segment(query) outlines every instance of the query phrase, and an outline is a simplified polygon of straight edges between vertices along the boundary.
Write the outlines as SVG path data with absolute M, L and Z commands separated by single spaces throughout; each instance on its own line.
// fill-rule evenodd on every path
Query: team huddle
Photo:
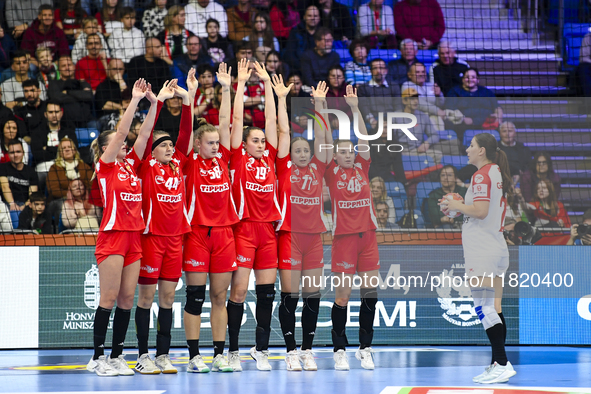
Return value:
M 286 99 L 290 90 L 279 76 L 270 77 L 263 65 L 242 60 L 238 65 L 237 92 L 242 92 L 253 71 L 264 84 L 265 130 L 255 127 L 243 127 L 244 101 L 239 93 L 231 105 L 231 76 L 223 62 L 216 76 L 222 91 L 218 129 L 200 119 L 194 128 L 194 100 L 198 85 L 193 68 L 188 74 L 186 91 L 173 80 L 167 82 L 157 96 L 142 78 L 135 83 L 131 102 L 116 130 L 103 132 L 93 143 L 96 175 L 105 209 L 96 245 L 101 293 L 94 324 L 94 354 L 86 368 L 100 376 L 178 373 L 169 356 L 175 288 L 184 271 L 186 283 L 186 299 L 183 319 L 189 354 L 188 372 L 234 372 L 242 370 L 239 348 L 239 335 L 251 270 L 256 278 L 256 345 L 249 351 L 259 370 L 272 370 L 268 359 L 275 286 L 278 271 L 281 287 L 279 318 L 287 352 L 285 359 L 288 371 L 317 370 L 312 348 L 318 318 L 321 278 L 324 266 L 321 234 L 326 232 L 323 216 L 323 180 L 330 191 L 333 232 L 331 260 L 332 274 L 350 278 L 357 273 L 367 279 L 360 288 L 359 345 L 355 355 L 364 369 L 374 370 L 372 343 L 379 265 L 376 223 L 369 183 L 370 149 L 354 149 L 351 140 L 333 141 L 331 129 L 315 126 L 314 148 L 303 138 L 291 138 Z M 466 246 L 474 241 L 465 237 L 466 269 L 474 275 L 502 274 L 509 264 L 501 228 L 500 237 L 490 228 L 501 220 L 496 203 L 504 215 L 503 199 L 508 190 L 496 190 L 497 185 L 506 185 L 504 166 L 494 140 L 475 138 L 467 152 L 472 163 L 480 167 L 471 184 L 478 187 L 467 201 L 441 201 L 443 211 L 459 211 L 471 219 L 471 238 L 479 234 L 499 241 L 497 247 L 483 263 Z M 493 346 L 493 362 L 479 378 L 478 383 L 502 382 L 515 374 L 504 353 L 505 329 L 496 282 L 487 287 L 473 289 L 475 306 Z M 331 315 L 335 370 L 348 370 L 346 323 L 352 282 L 343 280 L 336 289 Z M 183 103 L 178 139 L 175 146 L 169 134 L 153 129 L 165 99 L 180 97 Z M 214 357 L 210 368 L 199 354 L 201 316 L 208 276 Z M 132 370 L 122 354 L 137 285 L 139 292 L 135 315 L 139 359 Z M 138 102 L 145 97 L 151 105 L 132 150 L 128 152 L 125 143 Z M 158 286 L 158 315 L 155 360 L 148 353 L 150 311 L 156 292 Z M 315 110 L 326 109 L 327 84 L 320 82 L 312 94 Z M 116 303 L 111 356 L 104 356 L 105 339 L 111 312 Z M 303 301 L 301 347 L 297 351 L 295 331 L 300 288 Z M 356 89 L 348 85 L 345 98 L 353 113 L 359 113 Z M 360 121 L 359 132 L 367 136 L 366 126 Z M 226 334 L 230 337 L 228 351 L 224 355 Z M 336 147 L 331 152 L 320 147 L 329 145 Z M 358 145 L 367 145 L 368 140 L 360 139 Z M 317 280 L 301 281 L 303 276 Z

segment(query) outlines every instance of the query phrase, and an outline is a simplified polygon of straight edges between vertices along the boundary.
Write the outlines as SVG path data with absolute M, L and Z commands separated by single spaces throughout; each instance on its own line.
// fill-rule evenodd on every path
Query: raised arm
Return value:
M 189 71 L 186 83 L 187 83 L 188 91 L 190 100 L 191 116 L 190 126 L 191 130 L 191 141 L 190 141 L 188 154 L 190 154 L 193 149 L 194 138 L 193 137 L 193 128 L 195 117 L 195 106 L 194 106 L 196 94 L 199 85 L 196 77 L 195 76 L 195 69 L 193 68 Z
M 179 149 L 183 154 L 187 155 L 192 151 L 193 145 L 191 134 L 192 136 L 193 121 L 192 123 L 193 113 L 191 107 L 190 93 L 177 85 L 174 86 L 175 92 L 175 96 L 182 98 L 183 102 L 181 116 L 179 134 L 176 145 L 176 149 Z M 194 76 L 195 69 L 191 67 L 189 74 Z
M 159 115 L 158 100 L 155 94 L 152 92 L 150 83 L 148 85 L 148 90 L 146 93 L 146 97 L 150 102 L 150 108 L 148 113 L 143 123 L 140 128 L 138 136 L 134 145 L 134 149 L 138 157 L 145 159 L 147 155 L 145 155 L 147 143 L 151 136 L 151 133 L 153 129 L 158 115 Z M 150 151 L 148 149 L 148 154 Z
M 132 92 L 132 99 L 121 120 L 117 128 L 117 131 L 114 135 L 102 156 L 101 160 L 106 163 L 111 163 L 115 161 L 120 150 L 129 132 L 130 128 L 137 106 L 141 99 L 145 97 L 148 90 L 148 85 L 144 79 L 140 78 L 135 83 Z
M 242 58 L 239 64 L 238 62 L 238 72 L 236 94 L 234 102 L 234 108 L 231 135 L 231 149 L 237 149 L 242 146 L 243 128 L 244 104 L 244 89 L 246 81 L 250 78 L 251 70 L 249 70 L 248 64 L 248 60 Z
M 149 135 L 147 134 L 148 138 L 145 146 L 149 146 L 150 150 L 145 150 L 144 148 L 144 153 L 142 159 L 146 160 L 150 153 L 151 153 L 151 146 L 153 142 L 153 137 L 152 133 L 154 129 L 155 125 L 155 120 L 157 119 L 166 99 L 173 97 L 175 80 L 166 81 L 162 88 L 157 97 L 156 110 L 155 119 L 151 126 Z M 142 127 L 147 123 L 145 121 Z M 140 134 L 141 134 L 142 129 L 141 127 Z M 135 144 L 134 147 L 135 150 Z
M 264 82 L 265 90 L 265 110 L 264 112 L 266 121 L 265 122 L 265 134 L 266 142 L 276 148 L 278 140 L 277 135 L 277 118 L 276 107 L 273 92 L 273 88 L 271 83 L 271 79 L 265 68 L 264 64 L 254 62 L 255 70 L 260 80 Z
M 328 129 L 323 132 L 321 125 L 316 122 L 314 124 L 314 153 L 318 160 L 322 162 L 327 162 L 327 158 L 332 157 L 332 150 L 326 149 L 321 149 L 321 146 L 326 145 L 326 136 L 327 134 L 332 136 L 332 132 L 329 121 L 327 125 Z M 318 82 L 317 88 L 312 87 L 312 95 L 314 99 L 315 110 L 319 113 L 323 109 L 327 109 L 326 95 L 329 89 L 329 88 L 325 81 Z
M 359 131 L 362 135 L 366 136 L 368 135 L 361 111 L 359 109 L 358 104 L 357 89 L 351 85 L 346 86 L 346 95 L 344 96 L 347 103 L 351 108 L 351 111 L 353 114 L 358 113 L 358 125 Z M 359 138 L 358 142 L 358 146 L 367 146 L 367 151 L 359 149 L 359 154 L 363 159 L 368 160 L 370 159 L 370 154 L 369 150 L 370 148 L 368 140 Z
M 286 98 L 290 91 L 293 84 L 290 84 L 289 87 L 285 87 L 282 76 L 275 74 L 272 77 L 272 82 L 275 93 L 278 97 L 278 117 L 279 125 L 278 158 L 283 158 L 290 154 L 290 144 L 291 140 L 289 122 L 287 110 L 287 102 Z
M 220 63 L 218 72 L 216 73 L 218 81 L 222 87 L 222 98 L 219 116 L 219 126 L 218 130 L 220 138 L 220 144 L 229 150 L 230 146 L 230 137 L 231 103 L 231 86 L 232 82 L 231 73 L 231 66 L 228 70 L 226 63 Z

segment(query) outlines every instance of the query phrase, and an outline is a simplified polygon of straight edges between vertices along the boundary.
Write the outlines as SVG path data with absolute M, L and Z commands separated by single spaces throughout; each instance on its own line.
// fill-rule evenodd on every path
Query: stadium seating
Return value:
M 452 165 L 457 168 L 459 169 L 464 167 L 469 164 L 468 163 L 468 157 L 466 156 L 462 156 L 444 155 L 441 160 L 441 164 L 446 165 Z
M 500 141 L 500 135 L 498 131 L 496 130 L 467 130 L 464 134 L 463 143 L 465 147 L 469 146 L 474 136 L 478 134 L 484 133 L 488 133 L 494 136 L 497 141 Z
M 94 139 L 96 139 L 99 134 L 100 134 L 98 130 L 93 128 L 77 128 L 76 131 L 76 136 L 78 140 L 78 143 L 79 147 L 82 147 L 90 145 Z
M 10 215 L 12 223 L 14 229 L 17 229 L 19 224 L 19 217 L 20 211 L 12 211 L 11 209 L 10 214 Z
M 403 184 L 399 182 L 386 182 L 385 184 L 388 196 L 392 198 L 395 208 L 396 218 L 399 219 L 404 215 L 404 209 L 406 204 L 407 196 L 405 188 Z

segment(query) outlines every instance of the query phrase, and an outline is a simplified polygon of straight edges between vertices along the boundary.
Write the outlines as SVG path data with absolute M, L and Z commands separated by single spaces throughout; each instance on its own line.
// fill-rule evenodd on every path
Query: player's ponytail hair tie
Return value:
M 497 147 L 496 150 L 498 153 L 500 151 L 500 147 Z
M 172 138 L 168 135 L 165 135 L 161 137 L 154 142 L 153 141 L 151 149 L 152 151 L 163 142 L 168 140 L 172 142 L 173 142 Z

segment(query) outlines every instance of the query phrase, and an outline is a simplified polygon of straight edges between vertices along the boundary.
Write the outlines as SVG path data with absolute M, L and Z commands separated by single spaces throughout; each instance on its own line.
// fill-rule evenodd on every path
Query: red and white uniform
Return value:
M 140 239 L 140 232 L 143 228 L 142 212 L 141 208 L 142 202 L 142 193 L 140 181 L 136 172 L 140 162 L 128 154 L 123 162 L 116 161 L 111 163 L 105 163 L 100 159 L 95 168 L 104 211 L 96 245 L 95 255 L 99 264 L 110 255 L 124 255 L 124 266 L 128 265 L 142 258 Z
M 277 155 L 277 149 L 268 143 L 262 157 L 258 160 L 248 154 L 244 148 L 232 149 L 231 154 L 230 168 L 232 175 L 232 191 L 238 210 L 238 217 L 242 220 L 234 228 L 236 243 L 238 266 L 257 269 L 277 268 L 277 246 L 273 222 L 281 220 L 280 209 L 276 192 L 275 160 Z
M 332 202 L 333 229 L 332 266 L 333 272 L 353 273 L 370 271 L 379 268 L 379 256 L 375 231 L 377 227 L 377 222 L 374 212 L 369 181 L 369 167 L 372 160 L 366 160 L 357 154 L 353 168 L 345 169 L 337 165 L 335 161 L 331 162 L 325 172 L 325 178 L 330 191 Z
M 237 269 L 234 235 L 231 226 L 239 222 L 232 194 L 228 166 L 230 158 L 230 151 L 221 145 L 217 154 L 213 159 L 205 159 L 195 153 L 191 154 L 185 165 L 187 188 L 187 195 L 188 217 L 193 230 L 186 236 L 183 263 L 183 270 L 191 272 L 209 272 L 213 273 L 230 272 Z
M 304 168 L 298 167 L 291 162 L 290 156 L 276 159 L 276 166 L 279 188 L 279 200 L 281 207 L 282 221 L 277 225 L 278 241 L 279 269 L 286 269 L 305 270 L 323 267 L 323 247 L 320 234 L 327 230 L 323 221 L 323 208 L 322 181 L 327 165 L 313 156 L 308 166 Z

